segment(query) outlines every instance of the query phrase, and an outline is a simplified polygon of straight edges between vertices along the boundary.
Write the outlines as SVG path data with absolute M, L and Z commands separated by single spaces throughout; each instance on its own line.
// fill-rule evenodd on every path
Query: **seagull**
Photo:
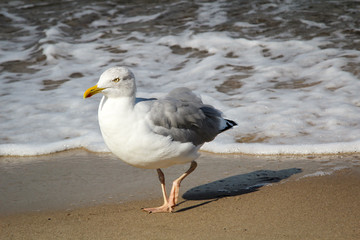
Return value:
M 212 141 L 218 134 L 237 125 L 234 121 L 223 118 L 220 111 L 209 105 L 203 104 L 202 100 L 187 88 L 181 87 L 173 90 L 161 99 L 149 98 L 136 98 L 136 86 L 134 74 L 127 67 L 112 67 L 102 73 L 97 84 L 84 92 L 84 99 L 99 93 L 103 94 L 98 110 L 98 121 L 104 141 L 112 153 L 128 164 L 138 168 L 151 169 L 156 169 L 161 186 L 164 202 L 161 207 L 143 208 L 147 213 L 173 212 L 178 200 L 180 184 L 197 166 L 195 159 L 199 156 L 198 149 L 206 142 Z M 184 164 L 191 163 L 189 169 L 173 182 L 169 198 L 166 192 L 165 185 L 165 176 L 161 169 L 177 164 Z

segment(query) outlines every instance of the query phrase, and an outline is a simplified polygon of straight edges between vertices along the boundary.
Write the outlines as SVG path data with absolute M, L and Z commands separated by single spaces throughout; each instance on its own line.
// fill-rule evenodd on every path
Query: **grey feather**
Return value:
M 158 134 L 171 137 L 174 141 L 187 142 L 191 142 L 195 145 L 199 145 L 212 140 L 223 130 L 220 127 L 220 121 L 222 121 L 221 112 L 209 105 L 205 105 L 196 95 L 186 88 L 177 88 L 170 92 L 165 98 L 158 100 L 152 102 L 152 106 L 149 115 L 153 125 L 155 125 L 154 132 Z

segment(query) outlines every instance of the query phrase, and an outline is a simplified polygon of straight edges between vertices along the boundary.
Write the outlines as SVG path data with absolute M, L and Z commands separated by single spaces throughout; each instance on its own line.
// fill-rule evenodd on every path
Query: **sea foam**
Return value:
M 352 17 L 344 5 L 342 19 L 317 20 L 295 3 L 274 3 L 261 5 L 245 4 L 241 7 L 225 1 L 195 4 L 179 2 L 153 6 L 146 11 L 131 4 L 119 6 L 110 2 L 86 5 L 66 2 L 62 9 L 46 2 L 39 4 L 17 6 L 0 4 L 1 13 L 8 21 L 7 38 L 1 39 L 0 52 L 1 80 L 3 84 L 0 90 L 0 155 L 39 155 L 76 148 L 82 148 L 98 152 L 107 152 L 97 122 L 97 111 L 100 95 L 85 100 L 81 97 L 85 90 L 96 83 L 101 73 L 107 68 L 120 65 L 128 66 L 136 74 L 139 97 L 160 97 L 176 87 L 188 87 L 201 97 L 205 103 L 210 104 L 221 110 L 225 116 L 237 122 L 237 127 L 218 136 L 213 142 L 204 144 L 202 150 L 220 153 L 272 154 L 325 154 L 358 152 L 360 144 L 360 101 L 358 95 L 360 91 L 359 72 L 360 52 L 356 47 L 359 41 L 352 32 L 342 28 L 344 22 L 356 30 Z M 194 10 L 187 13 L 179 13 L 179 8 Z M 296 29 L 287 18 L 297 22 Z M 262 20 L 255 21 L 258 16 L 263 16 Z M 37 22 L 32 16 L 37 12 Z M 340 6 L 332 6 L 339 11 Z

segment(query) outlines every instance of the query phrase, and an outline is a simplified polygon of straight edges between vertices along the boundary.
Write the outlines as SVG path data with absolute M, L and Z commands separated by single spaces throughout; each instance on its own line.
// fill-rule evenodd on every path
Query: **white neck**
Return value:
M 132 110 L 135 104 L 135 98 L 134 96 L 130 97 L 123 97 L 111 98 L 104 96 L 103 97 L 101 100 L 99 107 L 99 113 L 102 111 L 111 111 L 109 112 L 123 111 L 127 109 L 130 110 Z M 109 107 L 111 107 L 111 109 L 107 109 L 107 105 Z

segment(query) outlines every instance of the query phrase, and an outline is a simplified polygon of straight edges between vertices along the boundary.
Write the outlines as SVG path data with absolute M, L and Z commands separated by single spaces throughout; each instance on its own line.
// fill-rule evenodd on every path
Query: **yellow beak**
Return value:
M 92 96 L 98 93 L 99 93 L 105 89 L 106 88 L 98 88 L 98 86 L 96 85 L 86 90 L 83 96 L 84 99 Z

